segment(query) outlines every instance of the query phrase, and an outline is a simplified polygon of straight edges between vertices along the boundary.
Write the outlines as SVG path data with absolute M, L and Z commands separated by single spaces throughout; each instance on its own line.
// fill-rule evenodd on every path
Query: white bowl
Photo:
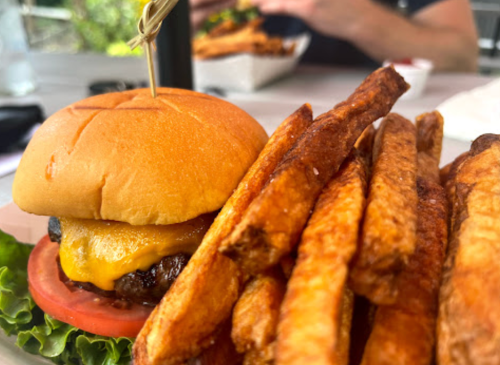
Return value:
M 400 74 L 411 87 L 400 99 L 403 100 L 417 99 L 421 96 L 425 88 L 429 74 L 430 74 L 433 68 L 433 64 L 431 61 L 423 59 L 412 59 L 412 64 L 404 64 L 391 61 L 385 61 L 383 65 L 386 66 L 392 64 L 397 72 Z
M 194 60 L 194 68 L 195 90 L 202 91 L 207 88 L 219 88 L 225 90 L 231 90 L 245 92 L 251 92 L 260 88 L 271 82 L 292 72 L 298 63 L 300 58 L 307 48 L 310 41 L 310 36 L 308 33 L 284 40 L 288 43 L 296 42 L 295 50 L 293 55 L 280 57 L 270 56 L 263 56 L 251 54 L 238 54 L 216 59 L 202 60 Z

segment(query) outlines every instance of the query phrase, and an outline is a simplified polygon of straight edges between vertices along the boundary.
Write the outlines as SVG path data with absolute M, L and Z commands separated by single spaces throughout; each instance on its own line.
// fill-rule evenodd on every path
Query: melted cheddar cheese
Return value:
M 70 280 L 82 282 L 89 282 L 104 290 L 114 290 L 114 281 L 126 274 L 139 270 L 147 270 L 154 264 L 159 262 L 163 257 L 179 253 L 194 253 L 213 220 L 214 216 L 210 213 L 183 223 L 164 226 L 151 225 L 141 226 L 133 226 L 123 222 L 60 218 L 62 237 L 60 248 L 60 260 L 63 271 Z

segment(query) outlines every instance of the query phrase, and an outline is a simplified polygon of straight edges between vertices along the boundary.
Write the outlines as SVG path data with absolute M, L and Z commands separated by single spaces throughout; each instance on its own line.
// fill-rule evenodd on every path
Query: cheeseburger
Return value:
M 216 214 L 231 194 L 266 142 L 268 137 L 262 127 L 249 115 L 232 104 L 210 96 L 190 91 L 160 88 L 154 100 L 147 89 L 96 96 L 80 101 L 56 113 L 41 126 L 26 149 L 15 177 L 13 188 L 13 199 L 21 209 L 34 214 L 52 216 L 49 226 L 50 235 L 42 239 L 32 252 L 28 266 L 29 290 L 34 300 L 44 312 L 57 319 L 94 334 L 113 337 L 135 337 L 154 306 L 160 300 L 196 250 Z

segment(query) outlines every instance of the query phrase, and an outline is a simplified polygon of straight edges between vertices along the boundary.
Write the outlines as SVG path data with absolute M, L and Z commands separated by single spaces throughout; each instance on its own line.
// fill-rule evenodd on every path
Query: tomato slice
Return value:
M 50 241 L 49 236 L 44 236 L 31 252 L 28 264 L 28 280 L 30 293 L 37 304 L 43 311 L 56 319 L 74 326 L 85 331 L 95 334 L 112 337 L 136 337 L 154 307 L 133 304 L 126 308 L 117 308 L 111 305 L 116 301 L 110 298 L 106 298 L 79 288 L 68 288 L 60 279 L 57 261 L 59 249 L 59 244 Z

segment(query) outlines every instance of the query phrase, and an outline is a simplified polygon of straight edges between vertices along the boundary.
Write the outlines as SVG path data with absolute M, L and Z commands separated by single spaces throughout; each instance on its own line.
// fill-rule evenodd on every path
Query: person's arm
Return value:
M 433 61 L 436 69 L 454 71 L 472 71 L 476 70 L 477 54 L 477 36 L 472 14 L 468 0 L 441 0 L 420 10 L 409 19 L 387 8 L 368 0 L 253 0 L 263 13 L 278 13 L 291 15 L 302 19 L 320 33 L 350 41 L 370 56 L 379 61 L 412 57 L 426 58 Z
M 222 10 L 227 8 L 234 7 L 237 1 L 235 0 L 189 0 L 190 4 L 191 18 L 191 24 L 194 31 L 196 31 L 201 27 L 203 23 L 209 16 Z

